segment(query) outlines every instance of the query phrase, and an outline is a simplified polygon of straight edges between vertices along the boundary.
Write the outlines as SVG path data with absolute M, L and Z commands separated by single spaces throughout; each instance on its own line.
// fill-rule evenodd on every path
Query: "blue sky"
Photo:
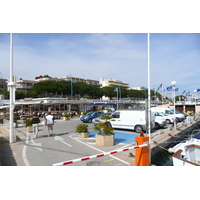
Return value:
M 72 76 L 97 80 L 101 77 L 117 79 L 130 84 L 131 87 L 140 86 L 147 86 L 147 33 L 116 33 L 112 34 L 108 33 L 95 33 L 91 34 L 87 33 L 79 33 L 75 34 L 69 33 L 55 33 L 51 34 L 39 33 L 13 33 L 13 62 L 14 74 L 19 78 L 34 80 L 36 76 L 47 74 L 53 77 L 62 77 L 70 74 L 71 71 Z M 182 93 L 183 89 L 184 90 L 193 92 L 194 89 L 200 88 L 199 73 L 200 75 L 200 34 L 194 33 L 188 33 L 184 34 L 180 33 L 175 34 L 169 33 L 160 33 L 154 34 L 150 34 L 151 70 L 151 88 L 157 88 L 162 83 L 164 88 L 170 86 L 171 81 L 175 80 Z M 9 39 L 10 35 L 5 33 L 0 33 L 0 76 L 3 76 L 9 80 Z

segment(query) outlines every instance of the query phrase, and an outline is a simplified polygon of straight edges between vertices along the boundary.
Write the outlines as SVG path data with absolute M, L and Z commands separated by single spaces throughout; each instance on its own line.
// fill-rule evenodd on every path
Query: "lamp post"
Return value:
M 197 89 L 194 89 L 195 97 L 195 108 L 194 119 L 196 115 L 196 99 Z
M 172 81 L 171 84 L 173 88 L 174 96 L 174 128 L 176 131 L 176 121 L 175 108 L 175 87 L 177 83 L 175 82 L 177 81 Z
M 13 76 L 13 40 L 12 33 L 10 33 L 10 82 L 8 84 L 9 89 L 10 93 L 10 135 L 9 140 L 10 138 L 10 143 L 13 143 L 14 141 L 14 130 L 13 125 L 14 127 L 14 122 L 13 117 L 14 119 L 14 112 L 13 114 L 14 109 L 15 97 L 15 90 L 16 84 L 14 83 Z

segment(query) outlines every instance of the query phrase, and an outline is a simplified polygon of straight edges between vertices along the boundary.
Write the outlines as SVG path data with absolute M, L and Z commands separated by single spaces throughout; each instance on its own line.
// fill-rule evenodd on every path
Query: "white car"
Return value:
M 165 113 L 161 112 L 157 112 L 156 111 L 157 115 L 162 116 L 165 120 L 167 124 L 173 123 L 174 121 L 174 116 L 172 115 L 166 115 Z

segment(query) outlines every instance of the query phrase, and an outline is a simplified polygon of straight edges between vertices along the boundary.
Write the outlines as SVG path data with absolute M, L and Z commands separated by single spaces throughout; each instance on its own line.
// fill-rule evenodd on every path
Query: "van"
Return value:
M 174 111 L 169 108 L 165 107 L 153 107 L 152 106 L 151 111 L 156 112 L 157 111 L 158 112 L 162 112 L 168 116 L 174 116 L 173 112 Z M 179 113 L 180 114 L 175 114 L 176 120 L 180 122 L 184 120 L 185 118 L 185 116 L 184 115 Z
M 115 112 L 111 114 L 112 119 L 110 120 L 109 121 L 112 128 L 127 129 L 136 131 L 138 133 L 142 131 L 146 131 L 147 129 L 147 111 L 145 110 L 118 110 L 120 111 L 115 111 Z M 153 112 L 151 112 L 151 128 L 154 128 L 155 124 L 155 116 Z

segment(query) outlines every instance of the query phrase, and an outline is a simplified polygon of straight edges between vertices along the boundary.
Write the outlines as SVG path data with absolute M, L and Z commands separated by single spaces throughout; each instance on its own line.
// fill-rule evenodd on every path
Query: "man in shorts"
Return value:
M 48 112 L 47 116 L 45 118 L 46 122 L 45 123 L 48 129 L 48 136 L 52 136 L 53 132 L 54 119 L 55 119 L 53 115 L 51 115 L 51 112 Z

